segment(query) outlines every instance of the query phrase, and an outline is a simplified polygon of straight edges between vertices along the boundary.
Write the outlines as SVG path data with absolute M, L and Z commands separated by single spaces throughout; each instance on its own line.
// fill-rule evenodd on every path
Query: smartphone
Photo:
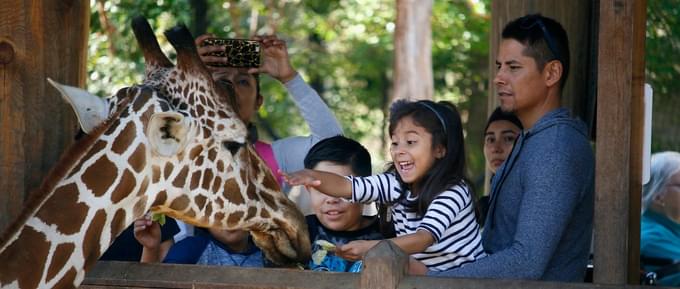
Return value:
M 228 59 L 228 63 L 210 63 L 211 66 L 230 67 L 259 67 L 261 62 L 261 47 L 260 42 L 252 40 L 241 39 L 211 38 L 207 38 L 201 44 L 201 46 L 225 46 L 225 50 L 214 52 L 208 55 L 222 57 L 226 56 Z

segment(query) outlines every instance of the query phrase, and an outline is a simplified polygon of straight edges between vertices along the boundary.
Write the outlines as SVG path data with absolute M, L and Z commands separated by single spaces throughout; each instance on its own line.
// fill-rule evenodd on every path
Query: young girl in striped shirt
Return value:
M 355 202 L 367 202 L 376 201 L 383 204 L 390 204 L 391 221 L 396 234 L 391 240 L 405 252 L 424 264 L 431 270 L 442 271 L 457 267 L 485 256 L 481 241 L 479 226 L 475 219 L 474 206 L 470 190 L 464 179 L 465 158 L 461 118 L 453 105 L 445 105 L 426 100 L 413 102 L 402 100 L 394 103 L 391 108 L 389 131 L 391 138 L 390 153 L 393 161 L 386 173 L 365 177 L 343 177 L 330 173 L 311 170 L 303 170 L 283 176 L 289 184 L 311 186 L 328 195 L 345 198 Z M 347 244 L 337 244 L 336 255 L 351 260 L 360 260 L 378 241 L 354 241 Z

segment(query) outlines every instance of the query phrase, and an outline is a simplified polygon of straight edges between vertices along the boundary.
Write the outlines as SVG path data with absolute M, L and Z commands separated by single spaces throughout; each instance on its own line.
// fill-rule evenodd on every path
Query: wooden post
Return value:
M 433 84 L 431 50 L 432 37 L 430 20 L 432 13 L 432 0 L 396 0 L 397 17 L 394 40 L 394 76 L 392 101 L 399 99 L 433 99 Z
M 594 227 L 596 232 L 594 243 L 594 282 L 613 284 L 638 283 L 639 257 L 639 236 L 640 220 L 643 106 L 644 55 L 646 8 L 646 0 L 615 0 L 600 2 L 599 44 L 597 113 L 596 174 L 596 194 Z
M 0 233 L 4 230 L 20 211 L 29 192 L 38 186 L 47 172 L 54 164 L 68 144 L 72 142 L 76 126 L 75 117 L 58 92 L 47 84 L 46 76 L 68 85 L 83 87 L 86 79 L 86 53 L 89 30 L 90 11 L 89 1 L 58 0 L 31 1 L 27 0 L 3 0 L 0 6 L 0 86 Z
M 360 288 L 365 289 L 396 289 L 402 279 L 406 274 L 408 267 L 408 256 L 390 240 L 382 240 L 374 247 L 368 251 L 365 257 L 360 279 Z

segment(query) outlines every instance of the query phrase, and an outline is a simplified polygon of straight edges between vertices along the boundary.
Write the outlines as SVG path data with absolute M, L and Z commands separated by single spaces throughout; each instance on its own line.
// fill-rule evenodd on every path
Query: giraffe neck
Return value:
M 133 205 L 129 213 L 115 208 L 129 207 L 120 197 L 128 195 L 132 192 L 131 188 L 140 187 L 135 180 L 126 179 L 124 175 L 119 178 L 118 185 L 114 185 L 106 197 L 96 196 L 100 189 L 85 183 L 74 182 L 75 177 L 104 179 L 121 170 L 116 166 L 103 166 L 99 169 L 94 169 L 96 163 L 95 158 L 101 160 L 102 147 L 109 144 L 102 140 L 105 131 L 112 127 L 113 121 L 107 121 L 75 145 L 63 156 L 58 165 L 53 169 L 15 223 L 6 231 L 0 243 L 0 259 L 14 262 L 0 262 L 0 288 L 10 287 L 29 288 L 54 288 L 73 287 L 80 283 L 84 277 L 84 270 L 92 266 L 114 237 L 122 231 L 136 216 L 144 212 L 143 206 Z M 145 198 L 137 195 L 134 199 L 128 198 L 126 203 Z M 111 119 L 118 119 L 123 110 L 115 113 Z M 124 98 L 123 104 L 130 101 Z M 118 199 L 119 205 L 113 204 Z

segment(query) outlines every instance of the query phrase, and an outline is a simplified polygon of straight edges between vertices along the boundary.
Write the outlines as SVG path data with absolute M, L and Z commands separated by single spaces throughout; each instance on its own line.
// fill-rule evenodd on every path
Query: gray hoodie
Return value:
M 587 137 L 586 126 L 581 122 L 570 117 L 567 109 L 561 108 L 547 113 L 530 129 L 524 132 L 515 145 L 514 149 L 492 180 L 492 190 L 489 211 L 482 237 L 484 247 L 489 256 L 459 268 L 444 272 L 429 272 L 429 275 L 513 279 L 531 279 L 561 281 L 583 281 L 591 242 L 594 196 L 594 156 Z

